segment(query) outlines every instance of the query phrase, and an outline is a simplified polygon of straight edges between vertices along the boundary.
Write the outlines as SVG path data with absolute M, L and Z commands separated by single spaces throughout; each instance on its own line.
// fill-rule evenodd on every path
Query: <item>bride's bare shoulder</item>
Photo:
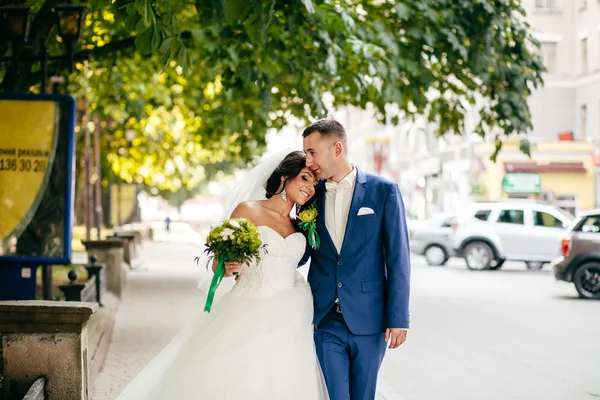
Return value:
M 230 218 L 247 218 L 253 220 L 259 215 L 260 211 L 260 205 L 257 204 L 257 202 L 242 202 L 235 208 Z

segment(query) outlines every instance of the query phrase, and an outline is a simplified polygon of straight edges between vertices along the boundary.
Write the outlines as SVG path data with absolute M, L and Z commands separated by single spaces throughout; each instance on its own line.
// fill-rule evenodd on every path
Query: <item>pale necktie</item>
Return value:
M 329 192 L 336 192 L 342 190 L 350 189 L 352 187 L 351 183 L 345 180 L 342 181 L 338 183 L 332 182 L 327 182 L 325 183 L 326 191 Z

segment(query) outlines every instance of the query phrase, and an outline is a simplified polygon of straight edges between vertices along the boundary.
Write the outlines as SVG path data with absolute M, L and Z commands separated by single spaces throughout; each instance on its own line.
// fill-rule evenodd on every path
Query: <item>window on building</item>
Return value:
M 438 146 L 438 139 L 435 133 L 435 131 L 433 125 L 429 124 L 427 128 L 426 127 L 425 138 L 425 142 L 426 148 L 428 152 L 434 152 L 435 150 Z
M 587 106 L 585 105 L 581 105 L 580 110 L 580 125 L 581 123 L 580 130 L 581 134 L 579 135 L 582 140 L 586 138 L 587 136 Z
M 583 38 L 581 41 L 581 72 L 585 74 L 588 70 L 588 57 L 587 42 L 587 38 Z
M 533 214 L 534 226 L 551 227 L 557 227 L 562 228 L 563 226 L 562 222 L 557 218 L 550 214 L 543 212 L 538 211 L 534 211 Z
M 557 56 L 557 43 L 551 42 L 543 42 L 541 45 L 541 53 L 545 66 L 549 73 L 553 73 L 556 72 Z
M 543 8 L 554 9 L 558 8 L 558 0 L 535 0 L 535 7 L 538 8 Z
M 524 210 L 508 209 L 506 210 L 502 210 L 498 218 L 498 222 L 500 223 L 517 224 L 524 225 Z
M 577 195 L 556 195 L 555 199 L 553 203 L 554 205 L 571 216 L 576 215 L 579 207 L 579 201 Z

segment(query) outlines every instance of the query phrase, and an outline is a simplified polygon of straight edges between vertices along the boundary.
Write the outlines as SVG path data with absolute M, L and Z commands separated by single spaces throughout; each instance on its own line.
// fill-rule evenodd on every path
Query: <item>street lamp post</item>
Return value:
M 2 28 L 2 36 L 12 45 L 12 54 L 13 62 L 17 65 L 20 63 L 24 45 L 28 41 L 29 37 L 30 19 L 33 13 L 29 8 L 21 4 L 15 4 L 0 8 L 0 25 Z
M 26 61 L 39 61 L 41 65 L 42 84 L 41 93 L 47 93 L 47 64 L 49 60 L 63 60 L 65 56 L 48 56 L 46 49 L 46 39 L 42 40 L 38 55 L 31 56 L 24 54 L 25 45 L 29 40 L 29 30 L 33 13 L 30 8 L 24 5 L 22 0 L 18 0 L 12 5 L 0 7 L 0 23 L 2 35 L 0 36 L 10 43 L 12 52 L 12 58 L 3 61 L 0 57 L 0 62 L 11 63 L 16 73 L 20 75 L 22 63 Z M 76 47 L 82 32 L 86 11 L 86 7 L 82 5 L 64 4 L 56 6 L 51 9 L 57 19 L 58 32 L 66 48 L 66 55 L 69 62 L 68 67 L 70 72 L 73 71 Z
M 85 6 L 66 4 L 55 6 L 52 10 L 55 14 L 57 18 L 57 23 L 59 34 L 66 46 L 67 57 L 69 61 L 69 72 L 73 72 L 74 58 L 77 44 L 82 33 L 85 19 L 86 10 Z

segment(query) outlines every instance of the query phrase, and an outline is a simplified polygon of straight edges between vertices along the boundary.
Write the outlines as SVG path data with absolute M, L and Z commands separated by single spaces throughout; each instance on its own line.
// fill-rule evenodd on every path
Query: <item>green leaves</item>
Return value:
M 246 18 L 250 11 L 252 7 L 253 2 L 246 0 L 224 0 L 225 16 L 228 24 L 235 25 L 242 21 Z
M 162 33 L 159 26 L 154 25 L 139 33 L 136 37 L 135 41 L 135 45 L 138 51 L 143 54 L 148 54 L 153 53 L 159 50 L 163 42 Z
M 304 5 L 306 9 L 309 13 L 313 13 L 315 12 L 315 8 L 313 4 L 312 0 L 302 0 L 302 2 Z
M 531 144 L 529 140 L 527 139 L 522 139 L 521 138 L 519 147 L 520 151 L 527 155 L 527 156 L 531 158 Z
M 146 27 L 156 24 L 156 16 L 150 0 L 135 0 L 135 7 L 136 11 L 140 14 L 141 20 Z
M 304 0 L 194 0 L 190 2 L 147 0 L 95 0 L 90 3 L 87 25 L 81 45 L 92 58 L 85 68 L 82 64 L 71 78 L 73 93 L 90 98 L 93 112 L 112 122 L 105 149 L 114 173 L 132 181 L 140 181 L 161 191 L 190 191 L 218 173 L 252 161 L 264 149 L 266 130 L 282 128 L 292 116 L 305 121 L 330 114 L 322 94 L 331 93 L 335 106 L 373 107 L 380 121 L 388 117 L 395 124 L 420 114 L 436 125 L 438 134 L 464 133 L 465 103 L 482 107 L 476 132 L 483 136 L 491 132 L 524 133 L 532 128 L 527 100 L 531 88 L 541 85 L 542 65 L 518 0 L 477 1 L 467 0 L 416 1 L 412 0 L 379 1 L 365 0 L 340 1 Z M 19 77 L 9 72 L 0 76 L 4 90 L 38 86 L 37 65 L 30 64 Z M 125 151 L 124 131 L 134 128 L 139 134 L 131 151 Z M 35 44 L 51 34 L 52 24 L 36 33 Z M 396 105 L 400 112 L 389 115 L 390 104 Z M 54 0 L 37 0 L 36 9 Z M 0 55 L 9 56 L 8 49 L 1 48 Z M 497 139 L 497 151 L 501 150 L 501 136 Z

